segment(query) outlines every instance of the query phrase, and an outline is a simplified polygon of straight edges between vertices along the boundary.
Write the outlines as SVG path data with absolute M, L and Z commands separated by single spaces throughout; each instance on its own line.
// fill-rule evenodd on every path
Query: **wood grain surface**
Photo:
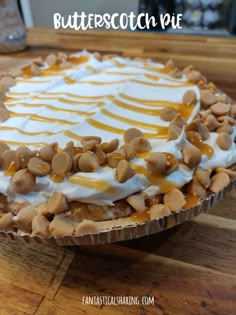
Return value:
M 75 248 L 48 247 L 37 244 L 18 243 L 4 239 L 0 239 L 0 314 L 52 314 L 93 314 L 137 314 L 144 315 L 148 314 L 183 315 L 194 314 L 236 315 L 236 192 L 234 191 L 209 212 L 170 230 L 155 235 L 121 243 L 102 246 Z M 189 36 L 143 33 L 79 32 L 56 31 L 44 29 L 30 29 L 27 34 L 28 50 L 11 55 L 0 56 L 0 73 L 21 66 L 32 58 L 39 55 L 44 56 L 55 50 L 64 50 L 68 51 L 85 49 L 107 53 L 118 53 L 125 56 L 136 56 L 149 57 L 163 61 L 172 57 L 180 67 L 192 64 L 211 80 L 217 83 L 218 87 L 236 99 L 236 39 L 227 38 Z M 101 305 L 87 305 L 82 303 L 85 296 L 139 296 L 140 305 Z M 141 305 L 142 296 L 154 297 L 155 305 Z

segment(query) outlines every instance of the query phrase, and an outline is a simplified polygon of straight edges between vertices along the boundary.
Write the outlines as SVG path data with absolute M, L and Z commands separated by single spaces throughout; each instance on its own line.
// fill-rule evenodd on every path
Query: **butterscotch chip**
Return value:
M 235 124 L 235 119 L 230 116 L 221 116 L 216 119 L 220 122 L 224 122 L 227 121 L 230 125 L 234 126 Z
M 50 223 L 46 217 L 42 215 L 39 214 L 35 216 L 32 221 L 32 236 L 48 237 L 50 236 L 49 227 Z
M 30 66 L 30 70 L 32 74 L 32 75 L 36 76 L 40 76 L 40 72 L 41 74 L 40 70 L 37 65 L 33 64 Z
M 217 193 L 219 192 L 229 185 L 230 181 L 230 178 L 228 174 L 222 172 L 215 175 L 211 178 L 211 183 L 209 187 L 210 191 L 215 192 L 213 193 Z
M 199 82 L 202 78 L 202 76 L 200 72 L 194 70 L 186 74 L 187 78 L 188 81 L 192 83 L 196 83 L 195 84 Z
M 123 183 L 127 181 L 127 180 L 131 178 L 135 175 L 135 171 L 131 168 L 129 162 L 125 160 L 121 160 L 118 164 L 116 170 L 116 178 L 119 183 Z
M 228 95 L 224 94 L 220 94 L 222 95 L 217 96 L 217 101 L 223 103 L 227 103 L 225 104 L 230 103 L 231 103 L 232 100 L 231 99 Z
M 47 205 L 47 209 L 49 213 L 54 214 L 58 214 L 68 210 L 68 206 L 67 201 L 63 193 L 59 192 L 54 192 L 50 198 L 48 200 Z
M 201 116 L 201 121 L 205 122 L 206 119 L 210 114 L 211 116 L 212 112 L 210 108 L 206 110 L 205 110 L 200 114 Z
M 0 107 L 0 122 L 6 121 L 10 116 L 9 111 L 4 107 Z
M 35 156 L 39 152 L 36 150 L 33 151 L 31 150 L 25 146 L 21 146 L 16 149 L 16 154 L 20 159 L 21 164 L 21 168 L 26 168 L 30 159 Z
M 148 140 L 141 136 L 142 137 L 137 137 L 132 140 L 131 140 L 130 144 L 134 151 L 137 153 L 149 152 L 152 149 L 151 144 Z
M 16 221 L 18 227 L 23 230 L 30 233 L 32 230 L 32 222 L 34 218 L 37 214 L 36 210 L 31 206 L 28 206 L 23 208 L 18 212 L 17 217 L 14 218 L 14 221 Z
M 177 68 L 173 69 L 170 73 L 170 76 L 174 78 L 178 79 L 182 78 L 182 72 Z
M 43 57 L 39 57 L 37 58 L 32 60 L 32 64 L 36 65 L 36 66 L 40 67 L 44 66 L 44 62 L 42 58 Z
M 55 174 L 60 175 L 65 175 L 71 170 L 72 166 L 72 159 L 70 155 L 68 153 L 64 152 L 60 152 L 55 154 L 52 160 L 52 165 L 51 163 L 52 170 Z
M 51 54 L 47 56 L 45 61 L 47 61 L 45 62 L 49 65 L 47 66 L 51 66 L 57 63 L 57 56 L 53 54 Z
M 136 154 L 136 153 L 133 148 L 130 144 L 126 144 L 122 146 L 121 149 L 124 150 L 126 156 L 126 160 L 129 161 L 135 158 Z
M 164 203 L 171 211 L 175 212 L 181 210 L 186 203 L 185 197 L 184 197 L 183 193 L 179 190 L 175 188 L 174 189 L 164 195 Z
M 174 125 L 170 124 L 168 131 L 168 140 L 174 140 L 178 139 L 182 131 L 182 128 L 181 128 L 176 125 Z
M 94 151 L 97 146 L 100 143 L 96 141 L 98 140 L 89 140 L 87 141 L 82 141 L 83 148 L 83 152 L 92 151 Z
M 231 148 L 232 144 L 232 139 L 230 135 L 224 132 L 223 132 L 218 135 L 220 136 L 218 136 L 216 141 L 219 147 L 223 150 L 229 150 Z
M 182 129 L 183 127 L 186 123 L 183 119 L 182 119 L 180 114 L 177 114 L 171 122 L 170 125 L 173 125 L 177 126 Z
M 145 201 L 145 197 L 143 193 L 139 193 L 141 194 L 136 194 L 132 195 L 127 198 L 126 199 L 126 200 L 131 206 L 132 207 L 138 212 L 144 212 L 146 209 Z
M 74 155 L 76 155 L 77 151 L 73 141 L 71 141 L 67 143 L 66 146 L 63 151 L 67 153 L 73 158 Z
M 236 178 L 236 172 L 232 170 L 224 168 L 219 168 L 221 167 L 215 169 L 216 173 L 226 173 L 230 178 L 232 180 Z
M 201 136 L 203 140 L 208 140 L 210 136 L 210 133 L 206 125 L 205 125 L 201 123 L 199 127 L 199 131 L 198 131 Z
M 160 118 L 164 121 L 169 122 L 173 120 L 178 113 L 178 111 L 176 109 L 168 107 L 163 107 L 165 108 L 161 109 L 160 114 Z
M 111 153 L 110 153 L 107 155 L 108 159 L 108 165 L 112 168 L 116 168 L 118 164 L 121 160 L 126 160 L 126 152 L 124 148 L 119 148 L 121 149 L 116 150 Z
M 100 144 L 102 142 L 102 138 L 98 136 L 84 136 L 81 138 L 85 141 L 95 140 Z
M 39 157 L 34 157 L 30 159 L 28 164 L 28 168 L 32 175 L 33 174 L 34 176 L 38 176 L 40 177 L 45 176 L 49 174 L 51 170 L 51 166 L 50 164 Z
M 201 123 L 201 120 L 198 118 L 195 119 L 190 123 L 186 126 L 186 132 L 191 131 L 199 132 L 200 127 Z
M 216 86 L 213 82 L 209 82 L 208 84 L 208 88 L 214 93 L 217 91 L 217 87 Z
M 103 150 L 102 150 L 100 146 L 97 146 L 95 152 L 96 155 L 99 161 L 99 165 L 102 166 L 106 164 L 107 162 L 107 156 Z
M 175 65 L 173 61 L 174 60 L 168 60 L 166 63 L 166 68 L 172 70 L 176 69 L 175 68 Z
M 2 160 L 2 167 L 4 171 L 10 170 L 8 169 L 13 166 L 14 170 L 15 171 L 19 170 L 21 166 L 21 162 L 20 159 L 15 150 L 5 150 L 2 154 L 1 158 Z
M 40 157 L 47 162 L 51 163 L 53 158 L 57 152 L 58 145 L 57 143 L 53 143 L 51 144 L 46 146 L 40 149 L 39 154 Z
M 219 102 L 211 106 L 211 109 L 214 115 L 219 116 L 229 115 L 227 114 L 229 113 L 231 109 L 231 105 L 229 104 L 221 103 Z
M 168 165 L 167 155 L 163 153 L 153 153 L 150 157 L 144 159 L 147 163 L 147 169 L 153 173 L 154 174 L 158 175 L 167 173 Z
M 182 104 L 191 105 L 195 105 L 197 101 L 197 96 L 195 91 L 193 90 L 189 90 L 185 92 L 183 96 L 182 102 L 184 103 Z
M 13 226 L 13 214 L 9 212 L 4 214 L 0 217 L 0 231 L 8 231 L 12 230 Z
M 171 215 L 171 211 L 170 210 L 166 205 L 162 204 L 158 204 L 151 206 L 149 209 L 150 215 L 150 219 L 153 220 L 165 217 L 166 216 L 167 216 Z
M 30 173 L 28 169 L 23 169 L 18 171 L 12 176 L 11 183 L 10 185 L 12 190 L 17 193 L 25 195 L 31 192 L 35 185 L 35 177 Z
M 217 120 L 215 116 L 210 114 L 210 115 L 207 116 L 204 123 L 206 127 L 207 127 L 209 131 L 213 131 L 220 127 L 220 123 Z
M 118 148 L 119 144 L 119 139 L 113 139 L 112 141 L 107 143 L 107 142 L 102 143 L 101 145 L 101 149 L 106 153 L 110 153 L 114 151 Z
M 80 158 L 79 161 L 79 169 L 83 172 L 96 172 L 99 167 L 99 160 L 97 156 L 94 152 L 88 151 L 89 152 L 82 153 Z
M 220 127 L 216 129 L 216 132 L 220 133 L 225 132 L 223 133 L 228 133 L 230 135 L 233 133 L 234 129 L 232 125 L 230 124 L 229 124 L 228 120 L 225 120 Z
M 200 197 L 204 196 L 206 194 L 206 190 L 201 184 L 196 176 L 197 175 L 194 175 L 192 181 L 186 185 L 186 192 L 191 195 L 195 196 Z
M 194 66 L 192 65 L 190 65 L 188 66 L 183 69 L 183 73 L 186 75 L 193 71 L 194 70 Z
M 72 236 L 74 232 L 74 227 L 69 223 L 65 221 L 59 219 L 55 219 L 50 223 L 49 228 L 49 232 L 54 236 L 60 237 L 67 236 Z
M 141 137 L 143 137 L 143 133 L 138 129 L 134 128 L 129 128 L 131 129 L 126 130 L 123 137 L 124 137 L 124 142 L 126 143 L 130 143 L 133 139 Z
M 4 152 L 7 150 L 10 150 L 10 147 L 5 143 L 0 141 L 0 157 L 3 153 Z
M 233 104 L 231 107 L 231 115 L 235 120 L 236 118 L 236 104 Z
M 191 142 L 196 139 L 201 142 L 203 140 L 201 135 L 197 132 L 193 131 L 189 131 L 186 133 L 186 137 L 189 142 Z
M 68 55 L 64 52 L 58 52 L 57 54 L 57 58 L 59 62 L 62 61 L 67 60 L 68 59 Z
M 203 169 L 199 167 L 199 168 L 196 169 L 195 174 L 198 180 L 202 186 L 206 189 L 209 187 L 210 183 L 210 175 L 208 171 Z
M 78 171 L 79 173 L 79 160 L 81 156 L 81 153 L 79 153 L 75 155 L 72 160 L 72 170 L 77 173 Z
M 95 222 L 90 220 L 85 219 L 80 223 L 78 224 L 75 231 L 75 235 L 78 236 L 88 235 L 94 234 L 98 234 L 100 231 L 96 223 Z
M 201 152 L 197 147 L 190 145 L 192 146 L 187 146 L 183 149 L 182 153 L 184 162 L 188 167 L 193 168 L 194 168 L 200 164 L 201 160 Z
M 201 103 L 204 108 L 207 108 L 211 106 L 217 102 L 217 97 L 212 93 L 208 91 L 206 91 L 201 93 Z
M 197 84 L 200 90 L 205 90 L 207 87 L 206 81 L 204 80 L 200 80 Z

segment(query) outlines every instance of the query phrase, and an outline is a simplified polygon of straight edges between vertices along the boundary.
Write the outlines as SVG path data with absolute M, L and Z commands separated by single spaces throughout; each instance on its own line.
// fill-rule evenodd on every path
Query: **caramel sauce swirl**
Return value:
M 79 185 L 93 189 L 95 189 L 98 191 L 105 191 L 114 192 L 115 190 L 109 183 L 103 180 L 100 180 L 92 178 L 80 176 L 70 176 L 68 179 L 70 182 L 76 185 Z
M 188 138 L 189 142 L 195 146 L 200 150 L 202 154 L 208 156 L 206 157 L 211 158 L 214 154 L 214 150 L 210 145 L 203 143 L 203 141 L 201 137 L 198 133 L 195 133 L 191 135 L 192 136 Z
M 102 109 L 101 112 L 105 115 L 109 117 L 125 123 L 127 123 L 135 126 L 138 127 L 144 128 L 156 131 L 160 137 L 167 137 L 168 133 L 168 127 L 165 127 L 147 123 L 142 122 L 131 119 L 112 113 L 105 109 Z
M 90 118 L 86 120 L 89 124 L 98 129 L 104 130 L 109 132 L 123 135 L 125 131 L 125 129 L 123 129 L 115 127 L 108 125 L 105 124 L 95 120 L 96 119 L 90 119 Z M 160 126 L 160 128 L 158 131 L 158 133 L 152 133 L 154 134 L 148 133 L 144 133 L 144 135 L 146 138 L 153 139 L 162 138 L 166 138 L 166 128 Z
M 176 184 L 173 183 L 167 180 L 165 176 L 159 175 L 155 175 L 146 168 L 142 166 L 132 163 L 131 162 L 131 167 L 137 174 L 141 174 L 145 176 L 151 184 L 158 185 L 160 188 L 160 193 L 166 193 L 175 188 L 176 188 Z

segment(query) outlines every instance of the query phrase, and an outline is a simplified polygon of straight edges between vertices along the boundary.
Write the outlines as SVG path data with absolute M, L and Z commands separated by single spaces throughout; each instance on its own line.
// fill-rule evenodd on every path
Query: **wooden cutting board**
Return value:
M 28 244 L 0 239 L 0 314 L 94 314 L 159 314 L 181 315 L 188 314 L 236 314 L 236 190 L 206 214 L 203 214 L 191 221 L 167 231 L 148 237 L 112 245 L 78 248 L 68 248 L 48 247 L 37 244 Z M 109 52 L 118 52 L 123 55 L 135 56 L 156 57 L 162 60 L 172 56 L 181 67 L 192 63 L 208 77 L 218 84 L 219 88 L 236 98 L 236 40 L 232 39 L 153 34 L 117 33 L 104 32 L 98 33 L 77 33 L 71 32 L 33 29 L 28 31 L 28 42 L 30 50 L 10 56 L 0 56 L 0 73 L 27 63 L 30 59 L 39 55 L 45 56 L 49 52 L 64 48 L 68 50 L 86 48 L 94 51 Z M 86 305 L 82 303 L 84 296 L 138 296 L 141 302 L 142 296 L 154 297 L 155 305 L 110 306 Z

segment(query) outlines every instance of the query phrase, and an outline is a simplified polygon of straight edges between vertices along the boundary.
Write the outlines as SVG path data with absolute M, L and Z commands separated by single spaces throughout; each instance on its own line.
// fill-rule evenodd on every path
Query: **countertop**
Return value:
M 0 239 L 0 314 L 109 314 L 168 314 L 172 315 L 203 314 L 236 314 L 236 190 L 206 214 L 202 214 L 193 220 L 161 233 L 135 240 L 102 246 L 73 248 L 48 247 L 38 244 L 28 244 Z M 70 51 L 84 49 L 112 54 L 117 53 L 125 56 L 154 58 L 164 62 L 171 57 L 180 68 L 192 64 L 210 80 L 216 83 L 219 88 L 236 99 L 236 38 L 230 38 L 142 33 L 108 32 L 104 31 L 96 32 L 88 31 L 84 32 L 60 31 L 45 29 L 30 29 L 27 33 L 27 43 L 29 47 L 26 51 L 9 55 L 0 55 L 0 73 L 19 66 L 33 58 L 40 55 L 44 56 L 53 51 L 58 50 Z M 140 305 L 88 305 L 86 297 L 93 296 L 139 296 Z M 150 297 L 146 302 L 154 300 L 154 305 L 142 305 L 142 296 Z

